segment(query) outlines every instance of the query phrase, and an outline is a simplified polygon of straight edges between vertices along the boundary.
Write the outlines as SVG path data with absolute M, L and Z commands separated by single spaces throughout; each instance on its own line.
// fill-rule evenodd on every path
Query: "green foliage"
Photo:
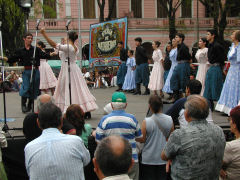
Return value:
M 2 29 L 3 46 L 4 54 L 8 55 L 12 53 L 18 48 L 23 45 L 23 41 L 22 38 L 25 31 L 24 16 L 25 16 L 21 8 L 16 4 L 14 0 L 0 0 L 0 21 L 2 21 L 2 26 L 1 31 Z

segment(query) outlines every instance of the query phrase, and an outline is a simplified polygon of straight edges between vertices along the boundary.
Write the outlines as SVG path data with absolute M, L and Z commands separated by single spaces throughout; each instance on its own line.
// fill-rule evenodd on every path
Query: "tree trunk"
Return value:
M 175 13 L 169 17 L 169 38 L 171 41 L 174 37 L 175 39 L 176 32 L 177 34 L 175 23 Z
M 108 16 L 106 20 L 108 21 L 111 20 L 114 6 L 115 6 L 116 2 L 116 0 L 113 0 L 110 8 L 109 7 Z M 108 2 L 110 2 L 109 0 Z
M 104 22 L 104 12 L 105 4 L 105 0 L 102 0 L 102 4 L 100 1 L 101 0 L 97 0 L 98 5 L 100 10 L 99 22 Z

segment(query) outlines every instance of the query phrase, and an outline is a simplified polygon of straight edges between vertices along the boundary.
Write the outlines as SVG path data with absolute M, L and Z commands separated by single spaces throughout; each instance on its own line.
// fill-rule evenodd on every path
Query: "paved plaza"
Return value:
M 9 129 L 10 128 L 22 128 L 22 126 L 23 120 L 26 115 L 21 112 L 20 103 L 21 103 L 21 99 L 18 93 L 13 92 L 9 93 L 6 93 L 7 118 L 13 118 L 16 120 L 12 122 L 8 122 Z M 86 122 L 91 124 L 93 128 L 98 126 L 97 125 L 103 115 L 103 107 L 108 103 L 111 101 L 111 96 L 114 91 L 115 93 L 116 87 L 111 87 L 113 88 L 99 89 L 92 89 L 91 91 L 96 98 L 99 109 L 93 112 L 92 113 L 92 119 L 88 120 L 86 120 Z M 140 124 L 145 117 L 148 109 L 148 100 L 149 96 L 148 96 L 139 95 L 135 96 L 126 92 L 128 104 L 127 109 L 126 111 L 130 113 L 135 115 Z M 214 123 L 215 123 L 221 126 L 224 126 L 228 125 L 227 117 L 222 115 L 222 113 L 216 112 L 213 113 L 213 117 Z M 3 118 L 3 96 L 4 95 L 0 94 L 0 118 Z M 16 130 L 9 132 L 13 135 L 22 135 L 22 132 Z M 164 104 L 163 112 L 164 110 L 164 112 L 168 109 L 170 105 L 166 104 Z M 0 123 L 1 127 L 4 123 Z M 35 111 L 36 109 L 36 102 L 35 104 Z

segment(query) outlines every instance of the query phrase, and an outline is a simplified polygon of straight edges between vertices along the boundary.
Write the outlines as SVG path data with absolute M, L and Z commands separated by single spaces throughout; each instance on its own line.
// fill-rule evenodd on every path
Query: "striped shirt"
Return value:
M 90 159 L 89 151 L 85 147 L 83 142 L 79 136 L 61 134 L 59 130 L 55 128 L 50 128 L 43 130 L 42 135 L 34 140 L 27 144 L 25 148 L 25 163 L 26 167 L 30 180 L 84 180 L 84 174 L 83 167 L 89 163 Z
M 104 138 L 111 135 L 117 135 L 121 136 L 129 141 L 132 147 L 132 156 L 135 162 L 138 162 L 138 155 L 137 151 L 135 138 L 138 138 L 142 136 L 141 130 L 137 120 L 136 119 L 133 115 L 127 113 L 123 110 L 115 110 L 110 113 L 110 114 L 103 117 L 98 125 L 97 129 L 96 130 L 96 139 L 98 142 L 102 140 Z

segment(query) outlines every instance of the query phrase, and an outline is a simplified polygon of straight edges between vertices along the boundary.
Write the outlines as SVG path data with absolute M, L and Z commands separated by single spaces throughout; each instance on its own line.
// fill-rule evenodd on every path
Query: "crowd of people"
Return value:
M 93 81 L 93 72 L 82 72 L 76 64 L 76 56 L 78 49 L 74 43 L 78 37 L 75 32 L 69 32 L 69 40 L 64 44 L 58 44 L 48 37 L 44 29 L 41 30 L 42 35 L 52 47 L 56 49 L 62 61 L 62 65 L 58 80 L 54 76 L 50 67 L 45 60 L 53 54 L 44 53 L 44 45 L 39 42 L 36 54 L 36 60 L 34 82 L 44 92 L 49 88 L 53 96 L 47 94 L 39 95 L 38 87 L 33 94 L 29 93 L 29 78 L 31 74 L 30 64 L 27 60 L 30 56 L 29 51 L 33 51 L 32 40 L 32 35 L 28 34 L 24 37 L 25 47 L 19 50 L 11 57 L 5 59 L 9 62 L 21 61 L 25 67 L 23 74 L 23 83 L 20 90 L 23 113 L 30 110 L 32 101 L 37 97 L 37 111 L 27 114 L 23 122 L 24 141 L 19 143 L 20 150 L 15 148 L 16 144 L 9 142 L 7 149 L 3 150 L 3 161 L 0 158 L 0 179 L 10 179 L 20 172 L 21 176 L 27 179 L 90 179 L 134 180 L 199 179 L 216 180 L 220 179 L 235 180 L 240 179 L 240 106 L 237 106 L 240 100 L 240 88 L 238 80 L 240 56 L 239 51 L 240 31 L 234 31 L 231 37 L 233 43 L 226 58 L 223 47 L 216 39 L 216 33 L 212 30 L 208 30 L 206 38 L 202 37 L 199 41 L 199 49 L 195 56 L 199 64 L 196 78 L 190 78 L 192 57 L 187 46 L 184 42 L 185 38 L 184 34 L 180 33 L 166 46 L 165 58 L 160 48 L 161 42 L 155 41 L 151 44 L 154 50 L 152 58 L 154 63 L 150 74 L 147 56 L 140 37 L 135 39 L 136 46 L 135 57 L 133 50 L 128 50 L 123 47 L 123 42 L 118 42 L 121 64 L 117 73 L 117 92 L 112 94 L 111 101 L 104 109 L 106 115 L 101 118 L 95 131 L 90 124 L 85 123 L 88 113 L 98 108 L 95 98 L 89 90 L 88 85 L 93 85 L 102 80 Z M 150 115 L 144 119 L 140 125 L 134 115 L 125 111 L 128 102 L 126 96 L 122 91 L 141 95 L 141 83 L 145 88 L 143 95 L 150 95 L 150 89 L 153 93 L 148 100 Z M 215 109 L 229 115 L 230 130 L 237 138 L 227 143 L 222 129 L 213 122 L 212 115 L 214 108 L 214 101 L 218 101 Z M 224 83 L 223 78 L 223 69 L 224 63 L 227 59 L 232 62 Z M 165 102 L 173 103 L 164 115 L 162 109 Z M 1 131 L 0 142 L 1 147 L 6 147 L 7 142 Z M 16 158 L 16 153 L 20 160 L 17 164 Z M 100 76 L 95 71 L 95 78 Z M 3 162 L 6 167 L 7 176 L 5 172 Z M 70 65 L 71 72 L 67 71 Z

